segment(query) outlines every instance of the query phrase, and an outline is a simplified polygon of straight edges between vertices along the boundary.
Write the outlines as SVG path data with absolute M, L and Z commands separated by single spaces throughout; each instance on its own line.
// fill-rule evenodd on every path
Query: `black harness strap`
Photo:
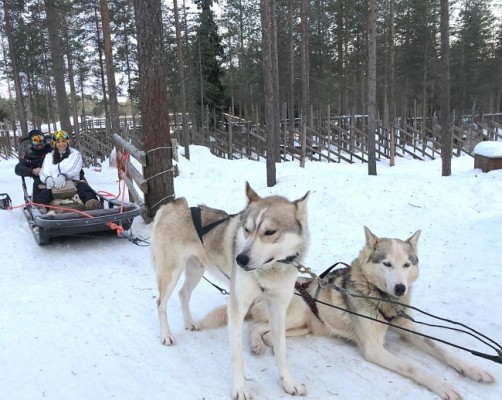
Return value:
M 193 223 L 199 238 L 202 244 L 204 245 L 203 236 L 213 229 L 234 215 L 230 215 L 226 217 L 216 221 L 204 227 L 202 225 L 201 211 L 200 207 L 190 207 L 191 214 Z M 202 277 L 213 286 L 219 290 L 223 295 L 227 295 L 230 293 L 225 289 L 220 287 L 209 280 L 204 276 Z M 219 270 L 225 275 L 223 271 Z M 229 277 L 226 278 L 230 279 Z
M 193 223 L 198 235 L 202 243 L 203 241 L 203 230 L 201 216 L 201 211 L 199 207 L 191 207 L 190 209 Z
M 203 244 L 203 236 L 222 223 L 229 219 L 231 215 L 216 221 L 206 226 L 202 226 L 201 209 L 198 207 L 191 207 L 190 209 L 193 222 L 198 235 Z
M 321 274 L 320 273 L 319 277 L 322 281 L 332 270 L 333 269 L 339 265 L 343 265 L 344 267 L 348 268 L 352 267 L 350 265 L 344 262 L 337 262 L 328 268 Z

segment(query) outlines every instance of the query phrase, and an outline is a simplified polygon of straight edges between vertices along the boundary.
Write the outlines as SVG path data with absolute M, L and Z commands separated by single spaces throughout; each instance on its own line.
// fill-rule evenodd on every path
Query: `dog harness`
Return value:
M 316 300 L 319 289 L 316 293 L 316 298 L 312 297 L 308 291 L 307 290 L 310 285 L 313 281 L 309 281 L 302 283 L 301 283 L 297 281 L 295 283 L 295 288 L 309 307 L 310 309 L 317 318 L 322 322 L 319 313 Z
M 203 244 L 203 236 L 216 227 L 230 218 L 233 215 L 230 215 L 222 219 L 216 221 L 206 226 L 202 226 L 201 209 L 198 207 L 191 207 L 190 209 L 193 222 L 198 235 Z

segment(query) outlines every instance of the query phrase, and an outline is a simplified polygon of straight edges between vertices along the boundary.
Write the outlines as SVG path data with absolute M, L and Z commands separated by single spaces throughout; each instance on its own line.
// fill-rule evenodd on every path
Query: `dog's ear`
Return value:
M 306 207 L 306 204 L 308 199 L 310 195 L 310 191 L 308 191 L 304 196 L 298 199 L 293 201 L 293 202 L 298 208 L 302 207 Z
M 297 210 L 297 218 L 301 221 L 306 221 L 307 217 L 307 201 L 310 195 L 310 191 L 308 191 L 304 196 L 299 199 L 298 199 L 293 202 L 296 206 Z
M 420 237 L 421 231 L 422 230 L 418 230 L 409 238 L 405 241 L 407 242 L 411 245 L 414 251 L 416 252 L 417 248 L 417 244 Z
M 250 183 L 246 181 L 246 196 L 247 196 L 249 201 L 248 204 L 252 202 L 256 202 L 262 199 L 261 198 L 261 197 L 253 190 L 249 184 Z
M 378 242 L 379 238 L 375 235 L 365 226 L 364 227 L 366 242 L 366 247 L 370 248 L 374 248 Z

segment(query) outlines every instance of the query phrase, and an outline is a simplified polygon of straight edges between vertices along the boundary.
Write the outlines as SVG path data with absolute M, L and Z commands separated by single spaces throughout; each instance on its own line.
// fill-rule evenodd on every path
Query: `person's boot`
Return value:
M 95 199 L 89 199 L 85 204 L 87 210 L 95 210 L 103 208 L 99 200 Z

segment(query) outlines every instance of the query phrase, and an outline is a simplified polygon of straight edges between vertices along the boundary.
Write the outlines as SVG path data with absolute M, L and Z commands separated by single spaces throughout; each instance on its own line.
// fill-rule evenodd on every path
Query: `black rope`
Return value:
M 203 278 L 214 287 L 219 290 L 222 295 L 229 295 L 229 292 L 225 289 L 220 287 L 211 281 L 203 275 Z
M 129 235 L 127 238 L 130 242 L 140 247 L 148 247 L 150 244 L 151 243 L 147 240 L 133 235 Z
M 417 324 L 446 329 L 466 334 L 476 339 L 496 351 L 497 355 L 491 355 L 466 348 L 456 344 L 428 335 L 395 325 L 387 321 L 384 321 L 365 315 L 331 304 L 323 302 L 314 297 L 313 300 L 321 304 L 331 307 L 371 320 L 415 334 L 427 338 L 434 340 L 471 353 L 476 356 L 480 357 L 502 364 L 502 347 L 498 343 L 487 336 L 464 324 L 459 322 L 437 316 L 433 314 L 426 312 L 416 307 L 383 297 L 376 298 L 376 297 L 354 294 L 344 288 L 324 282 L 320 285 L 336 290 L 340 293 L 354 297 L 377 301 L 381 301 L 412 309 L 428 316 L 454 325 L 458 325 L 470 331 L 465 330 L 442 325 L 431 324 L 413 319 L 402 310 L 398 310 L 398 316 L 408 319 Z M 318 277 L 308 269 L 300 264 L 295 267 L 301 272 L 306 272 L 310 274 L 312 280 L 314 276 L 321 281 L 333 268 L 340 264 L 350 268 L 350 264 L 339 262 L 334 264 L 325 271 Z M 494 346 L 487 342 L 492 342 Z
M 422 310 L 417 307 L 386 298 L 368 296 L 353 294 L 348 290 L 332 284 L 323 284 L 325 286 L 338 291 L 338 292 L 349 295 L 356 298 L 360 298 L 377 301 L 381 301 L 409 308 L 435 319 L 437 319 L 451 324 L 460 326 L 471 331 L 470 333 L 462 329 L 455 328 L 442 325 L 428 324 L 428 323 L 416 320 L 403 311 L 398 311 L 398 316 L 406 318 L 418 324 L 434 327 L 447 329 L 467 334 L 475 338 L 498 352 L 501 351 L 486 341 L 489 341 L 501 349 L 502 347 L 495 341 L 465 324 L 460 322 L 437 316 Z
M 333 304 L 327 303 L 317 299 L 313 299 L 318 303 L 330 307 L 364 318 L 383 324 L 396 328 L 401 330 L 445 344 L 468 352 L 475 356 L 483 358 L 502 364 L 502 351 L 490 345 L 487 345 L 497 351 L 497 355 L 491 355 L 484 353 L 458 345 L 436 337 L 419 332 L 393 324 L 389 322 L 380 320 L 366 315 L 362 314 L 337 306 Z M 415 321 L 410 317 L 403 313 L 404 315 L 398 314 L 404 318 L 408 318 L 417 323 L 421 323 Z M 452 329 L 469 334 L 469 333 L 462 330 L 457 329 L 453 328 L 448 329 Z M 295 293 L 295 295 L 301 296 L 301 294 Z M 480 339 L 475 336 L 475 338 Z

